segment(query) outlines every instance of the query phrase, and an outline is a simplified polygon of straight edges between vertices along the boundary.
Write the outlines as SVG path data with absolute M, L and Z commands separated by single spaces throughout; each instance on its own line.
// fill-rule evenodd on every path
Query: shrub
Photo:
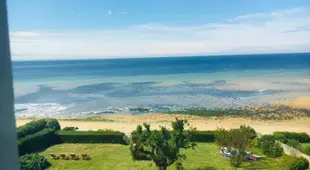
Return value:
M 20 170 L 44 170 L 50 166 L 50 164 L 47 160 L 47 159 L 42 156 L 41 156 L 37 153 L 33 153 L 35 154 L 27 154 L 20 157 Z
M 280 145 L 280 144 L 275 141 L 275 137 L 272 135 L 264 135 L 259 139 L 258 146 L 262 152 L 269 157 L 270 157 L 274 158 L 279 157 L 283 155 L 283 149 Z
M 306 146 L 305 147 L 304 149 L 303 147 L 303 152 L 308 155 L 310 155 L 310 145 Z
M 45 119 L 39 119 L 41 120 L 32 121 L 24 125 L 17 128 L 17 134 L 18 138 L 21 138 L 27 135 L 33 134 L 38 132 L 42 130 L 46 127 L 46 123 Z
M 80 128 L 76 127 L 65 127 L 61 130 L 66 131 L 76 131 Z
M 58 137 L 55 133 L 55 131 L 56 130 L 47 128 L 37 133 L 29 135 L 19 140 L 19 146 L 18 144 L 19 150 L 19 154 L 22 155 L 28 153 L 30 153 L 40 151 L 49 147 L 59 142 L 59 138 Z
M 59 137 L 61 142 L 66 143 L 110 143 L 127 144 L 125 135 L 124 134 L 124 133 L 116 131 L 113 132 L 109 131 L 59 131 L 57 133 Z
M 301 150 L 301 145 L 298 141 L 293 139 L 289 139 L 286 144 L 291 147 L 295 148 L 299 150 Z
M 61 129 L 59 122 L 55 119 L 49 118 L 50 119 L 45 119 L 46 121 L 46 127 L 48 128 L 55 129 L 57 131 Z
M 283 160 L 283 163 L 282 164 L 286 165 L 289 170 L 305 170 L 309 168 L 309 161 L 306 159 L 302 157 L 289 156 L 285 156 Z
M 273 134 L 277 140 L 283 140 L 283 136 L 284 136 L 284 140 L 286 140 L 286 141 L 290 139 L 293 139 L 298 141 L 302 143 L 309 142 L 310 142 L 310 138 L 308 134 L 307 133 L 303 133 L 289 132 L 274 132 Z M 285 141 L 284 143 L 286 143 Z
M 215 142 L 216 131 L 194 131 L 192 135 L 193 135 L 193 138 L 195 142 Z
M 46 128 L 54 129 L 56 130 L 60 130 L 60 126 L 57 120 L 55 119 L 42 119 L 38 120 L 32 121 L 24 125 L 17 128 L 17 135 L 19 139 L 24 137 L 28 135 L 34 134 Z

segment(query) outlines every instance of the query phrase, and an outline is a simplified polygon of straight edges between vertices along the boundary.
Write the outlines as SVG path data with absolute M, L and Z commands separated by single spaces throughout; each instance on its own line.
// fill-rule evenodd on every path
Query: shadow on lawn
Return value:
M 196 170 L 218 170 L 216 168 L 209 166 L 204 167 L 195 169 Z
M 251 170 L 268 169 L 268 162 L 266 160 L 262 159 L 263 160 L 253 161 L 252 163 L 252 161 L 248 164 L 243 164 L 242 163 L 241 168 L 244 168 L 246 170 Z

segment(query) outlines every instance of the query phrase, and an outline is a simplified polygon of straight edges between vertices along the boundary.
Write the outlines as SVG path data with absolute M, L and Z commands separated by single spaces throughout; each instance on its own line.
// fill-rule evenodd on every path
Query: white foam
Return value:
M 15 113 L 16 115 L 31 116 L 35 115 L 44 116 L 48 116 L 52 115 L 61 114 L 62 112 L 63 111 L 67 109 L 67 107 L 66 106 L 55 103 L 30 103 L 26 104 L 15 104 Z

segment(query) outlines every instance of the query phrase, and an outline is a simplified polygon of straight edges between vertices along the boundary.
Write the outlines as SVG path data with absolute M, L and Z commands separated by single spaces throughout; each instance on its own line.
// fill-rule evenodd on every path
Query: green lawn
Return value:
M 53 170 L 62 170 L 66 169 L 77 170 L 128 170 L 132 169 L 136 170 L 157 170 L 156 166 L 150 161 L 133 161 L 130 155 L 129 150 L 129 146 L 120 145 L 116 144 L 59 144 L 61 145 L 56 145 L 49 148 L 45 151 L 41 153 L 44 156 L 52 163 L 52 166 L 48 169 Z M 185 169 L 190 170 L 233 170 L 236 168 L 232 168 L 227 160 L 219 154 L 219 150 L 215 143 L 199 143 L 195 150 L 189 150 L 185 151 L 188 159 L 183 162 Z M 281 167 L 282 158 L 276 159 L 266 158 L 262 160 L 244 163 L 240 169 L 263 169 L 282 170 L 286 168 Z M 67 153 L 65 154 L 74 153 L 79 154 L 84 153 L 88 153 L 92 159 L 88 161 L 84 160 L 52 160 L 49 154 L 52 153 L 56 154 Z M 170 166 L 169 170 L 173 170 L 176 168 L 174 166 Z
M 301 143 L 302 149 L 303 151 L 306 147 L 310 147 L 310 143 Z

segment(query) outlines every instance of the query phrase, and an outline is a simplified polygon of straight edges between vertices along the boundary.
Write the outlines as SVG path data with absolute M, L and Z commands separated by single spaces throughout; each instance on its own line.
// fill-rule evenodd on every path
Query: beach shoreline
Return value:
M 62 127 L 77 127 L 81 130 L 97 130 L 101 129 L 106 130 L 114 130 L 129 133 L 133 131 L 138 124 L 149 123 L 153 128 L 157 129 L 161 126 L 170 127 L 171 121 L 177 119 L 175 118 L 188 120 L 191 125 L 199 130 L 214 130 L 217 128 L 226 128 L 226 129 L 239 127 L 240 125 L 245 124 L 253 127 L 256 131 L 264 134 L 268 134 L 277 131 L 305 132 L 310 134 L 310 116 L 298 116 L 288 119 L 254 119 L 250 117 L 226 116 L 200 116 L 181 114 L 152 113 L 147 114 L 131 115 L 111 114 L 94 116 L 70 117 L 56 117 Z M 279 104 L 300 109 L 310 109 L 310 97 L 304 97 L 302 98 L 298 98 L 294 100 L 279 102 L 275 102 L 274 105 L 279 105 Z M 16 117 L 16 125 L 19 126 L 23 125 L 30 121 L 44 117 Z

